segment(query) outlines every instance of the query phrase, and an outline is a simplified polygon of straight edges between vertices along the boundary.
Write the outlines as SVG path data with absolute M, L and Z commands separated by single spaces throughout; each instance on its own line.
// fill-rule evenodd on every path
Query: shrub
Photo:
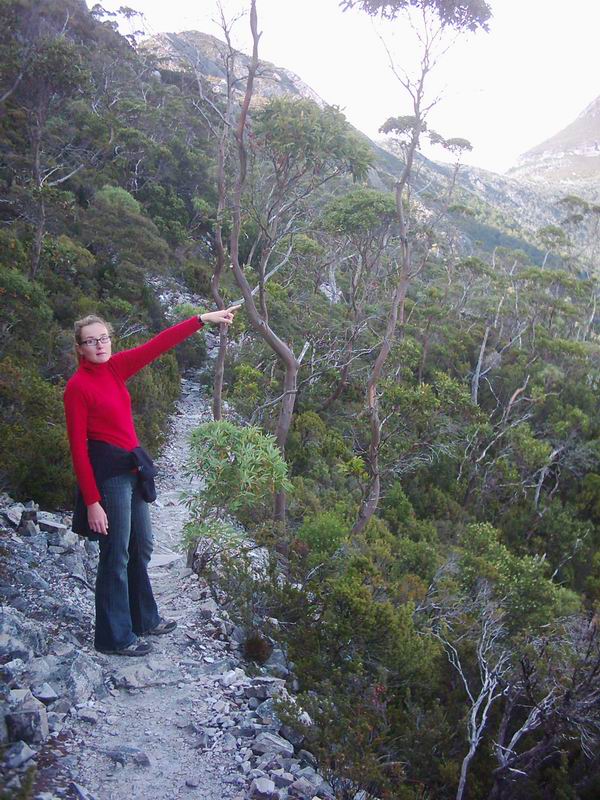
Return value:
M 313 551 L 330 556 L 337 550 L 341 543 L 347 540 L 350 531 L 348 526 L 336 512 L 326 511 L 318 514 L 314 517 L 303 522 L 297 533 L 298 539 L 307 543 Z
M 0 476 L 12 495 L 19 500 L 32 499 L 46 507 L 68 507 L 73 503 L 75 486 L 71 466 L 71 459 L 65 427 L 61 387 L 52 385 L 41 378 L 28 366 L 6 357 L 0 363 Z
M 239 427 L 229 422 L 221 420 L 203 424 L 192 432 L 190 454 L 187 473 L 193 475 L 203 475 L 205 486 L 190 497 L 190 505 L 194 515 L 202 519 L 228 512 L 236 515 L 243 524 L 261 521 L 269 516 L 273 494 L 281 490 L 289 491 L 292 487 L 287 477 L 287 466 L 272 435 L 266 434 L 256 427 Z
M 238 364 L 234 369 L 234 381 L 233 390 L 229 393 L 228 398 L 232 401 L 239 413 L 249 415 L 254 412 L 261 398 L 264 394 L 264 381 L 262 373 L 257 369 L 246 363 Z

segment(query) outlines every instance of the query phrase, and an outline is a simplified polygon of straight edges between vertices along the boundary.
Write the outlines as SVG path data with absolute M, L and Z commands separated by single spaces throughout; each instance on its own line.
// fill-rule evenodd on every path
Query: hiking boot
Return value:
M 143 656 L 149 653 L 152 649 L 152 646 L 148 643 L 137 640 L 126 647 L 118 650 L 101 650 L 99 651 L 105 654 L 137 657 L 135 656 Z
M 154 628 L 146 632 L 144 635 L 160 635 L 164 634 L 169 633 L 174 630 L 177 626 L 177 622 L 174 620 L 167 620 L 161 617 L 160 616 L 159 622 Z

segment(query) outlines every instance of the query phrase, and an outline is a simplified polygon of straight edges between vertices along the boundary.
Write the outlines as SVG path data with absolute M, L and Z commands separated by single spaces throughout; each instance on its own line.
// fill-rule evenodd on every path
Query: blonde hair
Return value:
M 114 332 L 111 324 L 100 317 L 96 315 L 88 315 L 85 317 L 74 322 L 74 336 L 75 340 L 74 353 L 77 366 L 78 365 L 82 357 L 78 351 L 76 345 L 81 345 L 82 343 L 81 330 L 86 326 L 97 323 L 105 326 L 109 336 L 113 336 Z

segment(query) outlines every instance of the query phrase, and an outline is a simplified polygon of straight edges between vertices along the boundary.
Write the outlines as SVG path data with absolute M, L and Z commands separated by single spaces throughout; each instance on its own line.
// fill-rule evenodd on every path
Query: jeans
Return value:
M 100 549 L 95 591 L 96 626 L 94 643 L 97 650 L 120 650 L 135 642 L 138 636 L 147 632 L 157 625 L 160 621 L 147 570 L 153 547 L 153 537 L 148 504 L 143 500 L 138 485 L 136 474 L 128 472 L 114 476 L 104 481 L 99 487 L 102 498 L 102 505 L 108 517 L 108 535 L 100 537 Z

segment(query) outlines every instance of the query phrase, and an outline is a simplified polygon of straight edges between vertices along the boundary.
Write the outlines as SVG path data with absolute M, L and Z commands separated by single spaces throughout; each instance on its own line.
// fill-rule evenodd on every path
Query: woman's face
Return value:
M 111 358 L 111 341 L 107 330 L 105 326 L 99 323 L 94 323 L 89 325 L 84 326 L 81 330 L 80 336 L 82 344 L 77 344 L 77 350 L 82 357 L 94 363 L 105 363 Z M 107 341 L 99 341 L 103 337 L 107 337 Z

